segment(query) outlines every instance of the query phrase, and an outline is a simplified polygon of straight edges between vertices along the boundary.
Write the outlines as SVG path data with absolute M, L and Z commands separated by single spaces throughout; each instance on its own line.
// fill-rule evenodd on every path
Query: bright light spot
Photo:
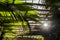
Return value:
M 51 30 L 52 26 L 51 28 L 51 21 L 43 21 L 41 27 L 40 26 L 41 30 L 46 31 L 47 31 Z
M 49 25 L 46 23 L 44 23 L 43 26 L 47 27 Z
M 48 23 L 46 22 L 45 24 L 44 22 L 41 28 L 44 30 L 49 30 L 50 27 Z

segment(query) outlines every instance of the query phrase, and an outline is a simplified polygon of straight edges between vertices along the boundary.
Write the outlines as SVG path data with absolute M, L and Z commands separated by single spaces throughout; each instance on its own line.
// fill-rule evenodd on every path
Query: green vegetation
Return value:
M 36 21 L 34 22 L 38 22 L 39 21 L 35 18 L 39 18 L 38 15 L 38 13 L 34 10 L 30 10 L 32 9 L 28 6 L 23 5 L 22 6 L 23 2 L 19 2 L 22 0 L 0 0 L 0 5 L 1 3 L 0 8 L 0 40 L 8 40 L 6 39 L 11 40 L 17 37 L 16 30 L 15 29 L 22 25 L 23 29 L 25 28 L 24 24 L 25 25 L 28 25 L 26 27 L 28 27 L 28 30 L 25 30 L 26 31 L 22 33 L 26 33 L 24 34 L 29 33 L 31 32 L 31 29 L 28 21 L 31 20 Z M 17 5 L 20 4 L 22 5 Z M 14 30 L 14 31 L 13 32 L 13 30 Z M 20 33 L 20 35 L 21 35 L 21 34 Z M 11 38 L 10 39 L 10 37 L 11 37 Z

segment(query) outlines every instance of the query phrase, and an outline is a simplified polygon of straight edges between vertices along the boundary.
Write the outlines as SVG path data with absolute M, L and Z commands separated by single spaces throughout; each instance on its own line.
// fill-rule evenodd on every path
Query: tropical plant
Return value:
M 39 18 L 37 12 L 35 10 L 31 10 L 31 8 L 29 6 L 26 6 L 26 5 L 22 5 L 23 4 L 23 2 L 20 2 L 21 0 L 3 0 L 2 1 L 0 0 L 0 3 L 1 5 L 0 5 L 0 40 L 3 40 L 3 38 L 8 35 L 8 36 L 14 36 L 12 38 L 16 37 L 17 36 L 16 34 L 15 31 L 11 31 L 14 30 L 14 28 L 17 28 L 18 26 L 22 25 L 23 28 L 24 28 L 24 25 L 27 25 L 29 29 L 30 34 L 31 33 L 31 29 L 28 21 L 27 21 L 32 20 L 34 21 L 37 22 L 37 19 L 36 18 Z M 13 28 L 13 27 L 15 27 Z M 5 40 L 5 39 L 4 39 Z

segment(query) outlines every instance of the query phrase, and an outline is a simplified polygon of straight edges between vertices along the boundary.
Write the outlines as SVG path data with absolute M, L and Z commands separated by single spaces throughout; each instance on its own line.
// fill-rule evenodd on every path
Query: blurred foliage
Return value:
M 58 20 L 59 20 L 60 12 L 59 7 L 60 9 L 60 0 L 45 0 L 46 8 L 48 9 L 50 6 L 50 12 L 53 16 L 52 15 L 52 20 L 55 20 L 53 21 Z
M 60 5 L 60 0 L 45 0 L 45 4 L 47 5 L 46 8 L 49 8 L 50 6 L 50 13 L 52 13 L 54 21 L 57 17 L 60 17 L 59 16 L 60 14 L 59 13 L 60 9 L 59 11 Z M 57 16 L 57 15 L 58 15 L 58 16 Z
M 17 40 L 44 40 L 44 37 L 40 35 L 32 35 L 30 36 L 22 36 L 24 37 L 21 36 L 17 37 Z
M 24 31 L 23 33 L 27 33 L 29 29 L 29 32 L 31 32 L 31 29 L 28 21 L 27 21 L 32 20 L 36 22 L 38 22 L 38 20 L 36 19 L 37 18 L 39 19 L 38 13 L 35 10 L 31 10 L 31 8 L 29 6 L 26 6 L 26 5 L 17 5 L 17 4 L 23 4 L 24 2 L 21 2 L 21 0 L 0 0 L 0 4 L 1 4 L 0 7 L 1 10 L 0 10 L 0 28 L 2 29 L 0 30 L 0 34 L 4 34 L 0 36 L 0 37 L 3 36 L 5 38 L 5 37 L 8 37 L 9 38 L 9 37 L 15 38 L 17 36 L 16 31 L 13 31 L 13 30 L 16 30 L 16 28 L 20 27 L 22 25 L 23 28 L 24 29 L 25 26 L 24 25 L 27 25 L 26 27 L 28 27 L 28 30 Z M 1 33 L 4 32 L 4 33 Z M 11 5 L 10 5 L 11 4 Z M 16 5 L 15 4 L 16 4 Z M 5 40 L 5 39 L 4 39 Z
M 46 5 L 48 5 L 45 7 L 50 7 L 48 6 L 52 7 L 56 7 L 60 5 L 57 3 L 60 3 L 60 0 L 44 0 Z M 51 9 L 52 9 L 52 8 L 51 7 Z

